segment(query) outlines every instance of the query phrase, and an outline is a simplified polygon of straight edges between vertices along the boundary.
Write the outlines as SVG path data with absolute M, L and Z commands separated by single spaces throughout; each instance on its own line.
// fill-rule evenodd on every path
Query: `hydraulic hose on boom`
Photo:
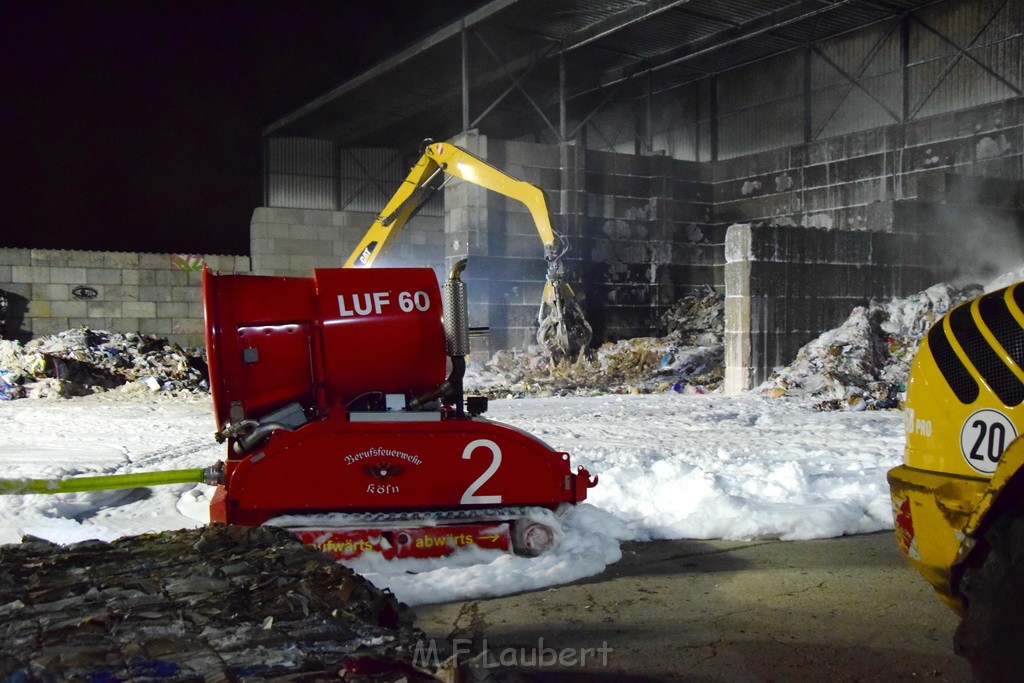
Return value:
M 538 316 L 538 342 L 556 359 L 573 358 L 590 343 L 592 330 L 571 287 L 565 280 L 562 259 L 569 247 L 552 229 L 545 197 L 538 187 L 510 176 L 450 142 L 427 143 L 421 157 L 345 262 L 344 267 L 370 267 L 392 237 L 398 234 L 429 198 L 453 176 L 522 202 L 528 208 L 544 248 L 544 257 L 548 264 L 545 286 Z

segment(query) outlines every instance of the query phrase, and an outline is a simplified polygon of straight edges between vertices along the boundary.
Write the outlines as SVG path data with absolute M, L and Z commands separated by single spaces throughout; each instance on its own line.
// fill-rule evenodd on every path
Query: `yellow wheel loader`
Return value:
M 572 289 L 565 280 L 562 258 L 568 250 L 568 244 L 552 228 L 544 194 L 538 187 L 512 177 L 450 142 L 434 142 L 427 140 L 418 161 L 352 252 L 342 267 L 370 267 L 391 239 L 400 232 L 426 201 L 453 176 L 519 201 L 528 208 L 543 245 L 545 258 L 548 264 L 546 281 L 538 315 L 538 342 L 556 360 L 575 357 L 588 346 L 592 337 L 592 330 Z
M 965 302 L 949 312 L 927 332 L 911 368 L 905 405 L 906 462 L 888 473 L 897 541 L 911 563 L 933 586 L 941 599 L 962 617 L 953 640 L 956 652 L 970 661 L 978 681 L 1024 680 L 1024 652 L 1019 645 L 1024 628 L 1024 471 L 1024 340 L 1024 283 L 1019 283 Z

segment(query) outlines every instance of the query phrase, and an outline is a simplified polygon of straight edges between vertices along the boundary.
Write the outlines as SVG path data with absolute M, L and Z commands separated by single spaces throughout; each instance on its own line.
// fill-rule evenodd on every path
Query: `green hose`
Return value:
M 132 488 L 181 483 L 220 483 L 220 464 L 206 468 L 200 468 L 85 477 L 76 477 L 61 479 L 0 479 L 0 495 L 46 494 L 67 493 L 114 489 Z

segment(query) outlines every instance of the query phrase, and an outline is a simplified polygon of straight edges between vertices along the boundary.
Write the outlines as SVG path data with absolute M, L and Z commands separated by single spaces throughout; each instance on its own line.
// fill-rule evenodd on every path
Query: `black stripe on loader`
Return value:
M 1024 311 L 1024 287 L 1021 287 L 1019 283 L 1012 286 L 1013 292 L 1013 297 L 1016 304 L 1018 308 Z
M 1024 385 L 1011 371 L 985 339 L 978 327 L 971 312 L 971 304 L 964 304 L 955 309 L 950 315 L 950 328 L 966 354 L 985 382 L 1006 406 L 1017 406 L 1024 400 Z
M 937 324 L 933 325 L 928 334 L 928 341 L 930 350 L 938 368 L 948 384 L 960 402 L 964 404 L 973 403 L 978 397 L 980 389 L 977 383 L 955 352 L 946 335 L 941 319 Z
M 1018 321 L 1014 318 L 1004 297 L 1006 289 L 984 296 L 979 302 L 979 312 L 983 322 L 1006 352 L 1018 366 L 1024 368 L 1024 330 Z

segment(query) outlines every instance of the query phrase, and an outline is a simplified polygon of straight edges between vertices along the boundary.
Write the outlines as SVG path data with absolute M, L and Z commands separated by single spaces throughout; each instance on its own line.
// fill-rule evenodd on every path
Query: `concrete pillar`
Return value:
M 752 388 L 754 372 L 751 349 L 752 338 L 751 321 L 751 270 L 753 257 L 752 244 L 752 226 L 748 224 L 736 224 L 727 229 L 725 240 L 725 358 L 726 364 L 724 390 L 726 394 L 739 394 Z

